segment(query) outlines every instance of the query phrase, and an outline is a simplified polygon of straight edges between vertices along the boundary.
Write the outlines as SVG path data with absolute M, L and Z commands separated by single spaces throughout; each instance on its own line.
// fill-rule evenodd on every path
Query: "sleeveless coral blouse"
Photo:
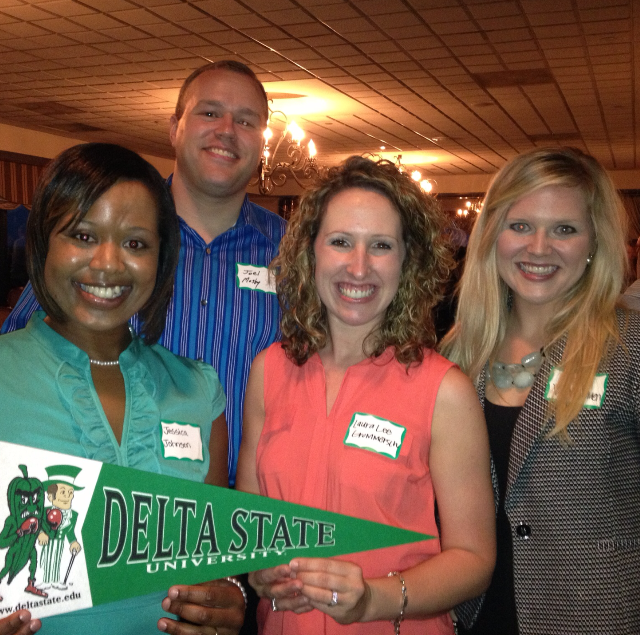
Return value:
M 378 358 L 365 360 L 347 370 L 332 410 L 327 417 L 324 367 L 317 353 L 299 368 L 287 358 L 280 344 L 273 344 L 266 353 L 264 377 L 265 422 L 257 450 L 257 472 L 262 495 L 438 536 L 434 515 L 434 495 L 428 463 L 432 416 L 439 385 L 452 364 L 433 351 L 426 349 L 423 363 L 408 370 L 394 359 L 394 348 L 389 348 Z M 259 631 L 265 635 L 393 635 L 393 626 L 388 620 L 341 626 L 318 610 L 299 615 L 289 612 L 272 612 L 270 603 L 262 599 L 258 612 Z M 438 538 L 428 541 L 343 556 L 361 567 L 365 578 L 384 577 L 391 571 L 407 569 L 441 552 Z M 345 443 L 345 438 L 355 413 L 368 414 L 404 426 L 406 430 L 397 459 Z M 401 627 L 402 635 L 451 635 L 454 629 L 447 613 L 425 620 L 405 620 Z M 398 583 L 398 605 L 401 596 Z

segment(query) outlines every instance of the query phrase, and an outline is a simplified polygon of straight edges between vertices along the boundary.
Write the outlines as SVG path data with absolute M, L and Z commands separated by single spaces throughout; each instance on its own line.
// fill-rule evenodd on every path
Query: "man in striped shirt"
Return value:
M 263 134 L 268 118 L 268 103 L 264 88 L 250 69 L 237 62 L 224 61 L 206 65 L 193 72 L 184 82 L 170 126 L 170 138 L 176 153 L 174 172 L 169 182 L 180 220 L 182 242 L 173 295 L 160 343 L 175 353 L 211 364 L 217 371 L 227 396 L 226 416 L 229 433 L 229 480 L 234 483 L 241 432 L 244 395 L 250 365 L 255 355 L 279 338 L 279 309 L 276 297 L 266 282 L 266 268 L 274 256 L 285 229 L 285 221 L 275 214 L 250 202 L 245 190 L 259 163 L 263 148 Z M 1 329 L 5 332 L 24 327 L 38 305 L 29 284 Z M 139 323 L 134 315 L 132 326 L 137 329 Z

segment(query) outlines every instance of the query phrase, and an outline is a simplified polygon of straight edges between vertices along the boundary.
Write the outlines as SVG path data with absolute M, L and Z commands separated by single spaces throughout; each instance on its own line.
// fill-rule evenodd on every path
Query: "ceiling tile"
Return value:
M 99 13 L 93 13 L 88 15 L 79 15 L 73 17 L 73 21 L 86 27 L 86 28 L 98 31 L 105 29 L 120 27 L 121 25 L 118 21 L 105 14 Z
M 215 17 L 226 17 L 232 15 L 239 15 L 249 13 L 242 5 L 234 0 L 202 0 L 204 1 L 193 3 L 197 8 L 205 11 Z
M 31 21 L 45 19 L 51 17 L 51 14 L 34 6 L 25 4 L 26 5 L 4 6 L 1 7 L 2 12 L 7 15 L 18 20 L 27 21 Z
M 98 43 L 105 42 L 111 39 L 101 33 L 93 31 L 88 31 L 84 30 L 82 31 L 74 32 L 66 34 L 68 38 L 85 44 L 93 44 Z
M 472 16 L 479 20 L 484 20 L 494 18 L 499 18 L 507 16 L 518 16 L 522 14 L 517 2 L 513 1 L 508 1 L 506 2 L 494 2 L 479 4 L 473 4 L 468 7 L 468 10 Z
M 384 143 L 400 150 L 433 148 L 427 138 L 439 137 L 438 151 L 446 158 L 429 170 L 434 174 L 491 172 L 508 157 L 535 144 L 554 143 L 568 134 L 609 162 L 633 166 L 640 153 L 640 136 L 635 129 L 634 104 L 640 93 L 632 65 L 635 56 L 632 0 L 250 0 L 110 0 L 107 9 L 104 0 L 0 0 L 0 117 L 17 125 L 38 125 L 59 134 L 82 135 L 125 142 L 143 151 L 172 155 L 165 127 L 173 105 L 147 91 L 178 88 L 183 78 L 206 59 L 239 59 L 249 64 L 264 81 L 315 79 L 344 93 L 368 114 L 367 120 L 353 116 L 332 117 L 325 113 L 304 116 L 305 128 L 316 137 L 323 157 L 375 149 Z M 476 74 L 522 78 L 544 71 L 547 83 L 486 89 L 476 85 Z M 36 115 L 16 105 L 28 101 L 64 103 L 77 109 L 72 115 Z
M 568 11 L 572 10 L 572 0 L 520 0 L 525 11 L 529 14 L 544 13 L 548 13 L 560 11 Z
M 582 24 L 585 35 L 601 34 L 624 33 L 629 33 L 631 28 L 631 24 L 630 20 L 602 20 L 604 21 L 586 22 Z
M 349 18 L 356 18 L 361 16 L 358 10 L 346 3 L 342 3 L 335 4 L 328 4 L 315 6 L 309 9 L 310 13 L 318 19 L 322 21 L 332 22 L 338 20 Z
M 48 34 L 47 30 L 39 27 L 27 22 L 13 22 L 9 23 L 2 24 L 2 30 L 11 36 L 22 38 L 28 38 L 36 36 Z

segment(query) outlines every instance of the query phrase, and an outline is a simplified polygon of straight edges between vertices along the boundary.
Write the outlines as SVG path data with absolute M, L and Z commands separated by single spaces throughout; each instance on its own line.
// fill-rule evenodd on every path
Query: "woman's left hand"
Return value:
M 176 615 L 181 621 L 165 618 L 158 620 L 158 629 L 172 635 L 236 635 L 244 622 L 245 608 L 245 600 L 239 588 L 234 584 L 225 580 L 216 580 L 200 584 L 187 586 L 183 585 L 172 586 L 168 592 L 168 597 L 163 600 L 162 605 L 163 610 Z
M 311 606 L 325 613 L 341 624 L 348 624 L 362 620 L 370 600 L 371 594 L 369 586 L 363 578 L 362 571 L 358 565 L 345 561 L 321 558 L 296 558 L 290 562 L 291 576 L 304 583 L 300 593 L 309 600 Z

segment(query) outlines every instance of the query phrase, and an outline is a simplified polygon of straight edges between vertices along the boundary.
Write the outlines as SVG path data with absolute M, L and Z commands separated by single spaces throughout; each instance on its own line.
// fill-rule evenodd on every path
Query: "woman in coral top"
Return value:
M 432 540 L 333 559 L 295 558 L 289 564 L 251 574 L 250 580 L 262 599 L 257 613 L 261 634 L 390 634 L 402 628 L 403 635 L 454 633 L 449 608 L 482 592 L 489 583 L 495 558 L 494 516 L 486 429 L 472 384 L 461 372 L 432 349 L 435 339 L 431 313 L 448 270 L 449 256 L 442 239 L 442 219 L 436 203 L 391 164 L 352 156 L 305 196 L 283 239 L 275 266 L 285 340 L 266 349 L 254 361 L 248 385 L 237 486 L 243 490 L 431 534 Z M 436 526 L 434 506 L 437 498 L 439 522 Z

